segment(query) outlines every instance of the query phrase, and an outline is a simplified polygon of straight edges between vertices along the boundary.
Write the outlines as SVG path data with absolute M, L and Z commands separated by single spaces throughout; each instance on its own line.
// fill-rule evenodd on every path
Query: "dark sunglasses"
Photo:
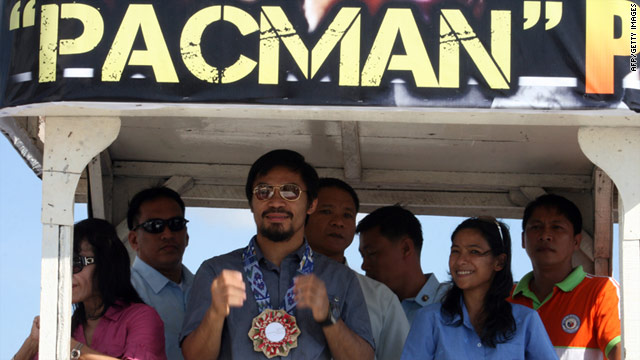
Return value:
M 281 198 L 288 201 L 295 201 L 299 199 L 303 190 L 298 185 L 294 184 L 272 185 L 263 184 L 259 184 L 252 190 L 257 199 L 263 201 L 273 198 L 273 197 L 277 188 Z
M 95 264 L 95 257 L 93 256 L 83 257 L 85 256 L 74 255 L 73 258 L 73 274 L 77 274 L 77 273 L 81 272 L 84 267 L 90 265 Z
M 182 217 L 174 217 L 166 220 L 164 219 L 150 219 L 134 227 L 132 230 L 136 230 L 142 227 L 145 231 L 149 233 L 156 234 L 163 232 L 166 225 L 173 232 L 175 232 L 183 230 L 189 221 Z

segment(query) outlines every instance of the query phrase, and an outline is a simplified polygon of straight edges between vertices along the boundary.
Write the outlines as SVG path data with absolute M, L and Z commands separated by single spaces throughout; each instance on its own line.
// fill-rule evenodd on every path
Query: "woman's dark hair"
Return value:
M 92 315 L 103 316 L 111 306 L 118 306 L 117 300 L 126 304 L 143 302 L 130 282 L 130 262 L 127 250 L 117 236 L 115 228 L 107 221 L 100 219 L 87 219 L 74 224 L 74 238 L 73 251 L 75 256 L 81 252 L 81 242 L 86 241 L 91 245 L 95 258 L 95 269 L 93 277 L 93 285 L 100 295 L 103 307 L 101 313 Z M 72 318 L 72 332 L 78 325 L 87 323 L 87 316 L 83 303 L 79 303 L 74 306 L 74 312 Z
M 466 229 L 472 229 L 479 232 L 489 245 L 494 256 L 506 254 L 504 265 L 502 269 L 496 273 L 485 297 L 483 309 L 484 315 L 484 322 L 480 336 L 482 343 L 487 346 L 495 348 L 497 344 L 506 342 L 512 338 L 516 330 L 516 324 L 512 314 L 511 304 L 506 300 L 513 286 L 513 279 L 511 269 L 511 239 L 507 225 L 492 218 L 485 217 L 481 218 L 471 218 L 464 221 L 456 228 L 451 237 L 452 242 L 459 231 Z M 444 297 L 441 310 L 443 316 L 452 326 L 460 326 L 464 320 L 461 305 L 463 291 L 454 283 Z M 461 316 L 459 321 L 453 321 L 455 315 Z

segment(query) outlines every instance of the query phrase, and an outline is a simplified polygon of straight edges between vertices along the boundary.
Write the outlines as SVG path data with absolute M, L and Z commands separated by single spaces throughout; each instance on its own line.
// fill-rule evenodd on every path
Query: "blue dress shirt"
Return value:
M 512 304 L 512 311 L 516 324 L 516 331 L 512 339 L 493 348 L 484 345 L 472 325 L 466 307 L 462 301 L 463 323 L 459 326 L 450 325 L 442 316 L 440 304 L 432 304 L 422 309 L 417 313 L 405 344 L 401 360 L 426 359 L 451 360 L 466 359 L 501 359 L 509 360 L 513 359 L 542 360 L 557 359 L 556 352 L 536 311 L 521 305 Z M 459 321 L 460 316 L 456 315 L 453 321 Z
M 442 299 L 450 287 L 452 283 L 440 283 L 434 273 L 424 274 L 429 278 L 416 296 L 412 298 L 407 298 L 401 301 L 401 304 L 406 315 L 410 325 L 411 325 L 415 316 L 417 311 L 430 304 L 440 303 Z
M 164 323 L 165 335 L 165 346 L 168 360 L 182 360 L 183 358 L 179 342 L 179 336 L 183 321 L 189 294 L 194 280 L 194 276 L 183 264 L 182 271 L 182 280 L 179 285 L 169 279 L 137 257 L 136 257 L 132 266 L 131 273 L 131 282 L 144 302 L 152 307 L 157 311 Z

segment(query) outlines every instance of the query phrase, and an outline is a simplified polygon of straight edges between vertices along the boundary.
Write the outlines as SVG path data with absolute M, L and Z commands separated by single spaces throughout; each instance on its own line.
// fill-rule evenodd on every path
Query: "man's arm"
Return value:
M 622 350 L 621 343 L 618 343 L 608 352 L 607 357 L 608 360 L 621 360 L 622 356 L 621 358 Z
M 323 327 L 323 331 L 333 358 L 337 360 L 346 359 L 374 359 L 374 350 L 369 343 L 346 326 L 346 324 L 340 319 L 335 324 Z M 295 280 L 295 286 L 294 290 L 298 308 L 310 308 L 315 321 L 320 322 L 324 321 L 329 316 L 329 300 L 324 282 L 312 274 L 299 276 Z
M 195 330 L 186 337 L 182 344 L 182 350 L 185 360 L 217 359 L 220 353 L 222 333 L 225 319 L 229 312 L 231 307 L 241 307 L 246 298 L 244 279 L 239 271 L 223 270 L 219 277 L 214 279 L 211 285 L 211 303 L 202 321 Z

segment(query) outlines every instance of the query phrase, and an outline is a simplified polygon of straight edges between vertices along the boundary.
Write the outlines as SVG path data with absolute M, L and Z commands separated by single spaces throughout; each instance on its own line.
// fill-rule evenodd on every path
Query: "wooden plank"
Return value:
M 595 275 L 612 276 L 612 263 L 613 223 L 613 213 L 612 209 L 613 203 L 613 182 L 605 172 L 597 167 L 594 172 L 594 251 Z
M 42 258 L 41 281 L 42 285 L 41 300 L 41 311 L 39 357 L 43 359 L 68 359 L 70 351 L 71 319 L 71 286 L 72 280 L 71 263 L 73 235 L 73 201 L 77 185 L 81 174 L 91 159 L 116 139 L 120 126 L 120 120 L 116 118 L 63 118 L 49 117 L 45 123 L 45 144 L 43 158 L 42 193 L 42 212 L 41 217 L 43 225 Z
M 352 181 L 360 181 L 362 173 L 362 167 L 360 149 L 360 144 L 358 130 L 358 123 L 351 121 L 341 121 L 342 139 L 342 147 L 343 157 L 344 175 L 345 179 Z
M 359 183 L 363 187 L 384 188 L 411 187 L 422 187 L 429 186 L 442 189 L 451 187 L 517 189 L 525 187 L 545 187 L 571 189 L 591 189 L 592 185 L 591 176 L 581 175 L 564 175 L 542 174 L 456 172 L 370 169 L 364 168 L 362 172 L 362 177 Z M 224 164 L 161 163 L 153 162 L 115 161 L 113 168 L 115 176 L 167 178 L 176 175 L 193 177 L 198 183 L 203 181 L 228 185 L 244 184 L 250 165 Z M 330 176 L 344 179 L 344 170 L 337 168 L 316 168 L 321 176 Z
M 179 194 L 181 194 L 187 191 L 193 187 L 194 181 L 192 177 L 184 176 L 173 176 L 167 180 L 163 185 L 164 186 L 171 189 L 175 191 Z
M 475 192 L 431 191 L 393 191 L 382 189 L 375 190 L 355 188 L 360 198 L 362 212 L 369 212 L 379 207 L 399 203 L 405 206 L 417 214 L 430 215 L 465 216 L 490 215 L 507 218 L 520 218 L 523 208 L 511 202 L 508 193 L 491 192 L 479 193 Z M 196 184 L 193 188 L 181 195 L 187 206 L 234 208 L 248 208 L 248 203 L 244 191 L 244 186 L 234 185 Z
M 105 190 L 103 182 L 102 163 L 101 156 L 97 155 L 91 160 L 87 166 L 88 181 L 90 198 L 89 199 L 93 217 L 101 219 L 105 219 L 106 213 L 104 197 Z

